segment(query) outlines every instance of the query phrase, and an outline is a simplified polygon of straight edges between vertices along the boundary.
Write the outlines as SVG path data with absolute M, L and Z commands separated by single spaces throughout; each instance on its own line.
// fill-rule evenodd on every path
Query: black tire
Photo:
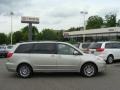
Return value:
M 111 55 L 110 54 L 107 58 L 106 63 L 108 64 L 112 64 L 114 60 L 114 57 Z
M 21 64 L 20 66 L 19 64 L 17 71 L 17 75 L 23 78 L 29 78 L 32 74 L 32 68 L 27 64 Z
M 83 65 L 81 69 L 81 72 L 82 76 L 88 77 L 92 77 L 96 75 L 98 71 L 96 65 L 92 63 L 87 63 Z

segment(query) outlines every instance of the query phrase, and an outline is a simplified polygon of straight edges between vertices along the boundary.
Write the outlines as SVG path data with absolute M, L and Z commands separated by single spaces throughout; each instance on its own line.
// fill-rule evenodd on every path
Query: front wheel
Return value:
M 19 66 L 17 72 L 18 75 L 23 78 L 27 78 L 31 76 L 32 72 L 32 70 L 30 66 L 26 64 L 23 64 Z
M 97 71 L 97 67 L 93 64 L 92 63 L 88 63 L 84 65 L 83 64 L 82 71 L 81 72 L 83 76 L 87 77 L 91 77 L 95 75 L 96 75 Z

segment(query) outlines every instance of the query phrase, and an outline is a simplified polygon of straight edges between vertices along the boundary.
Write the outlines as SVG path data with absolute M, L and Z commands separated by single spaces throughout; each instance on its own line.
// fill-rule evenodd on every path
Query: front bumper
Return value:
M 8 62 L 5 64 L 8 71 L 12 72 L 16 72 L 17 65 L 16 65 L 12 63 Z
M 98 72 L 104 72 L 106 69 L 106 63 L 100 63 L 98 66 Z
M 98 55 L 100 57 L 105 60 L 104 61 L 108 60 L 107 59 L 106 55 L 102 54 Z

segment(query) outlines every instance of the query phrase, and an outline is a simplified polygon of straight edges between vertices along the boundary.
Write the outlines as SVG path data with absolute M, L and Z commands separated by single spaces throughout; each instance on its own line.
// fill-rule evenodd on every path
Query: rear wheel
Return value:
M 106 62 L 108 64 L 112 64 L 114 60 L 113 56 L 111 55 L 109 55 Z
M 17 73 L 20 77 L 25 78 L 26 78 L 30 77 L 32 73 L 32 69 L 29 65 L 25 64 L 22 64 L 18 67 L 17 72 Z
M 88 63 L 82 66 L 82 71 L 81 72 L 83 76 L 87 77 L 91 77 L 95 75 L 96 75 L 97 71 L 97 67 L 92 63 Z

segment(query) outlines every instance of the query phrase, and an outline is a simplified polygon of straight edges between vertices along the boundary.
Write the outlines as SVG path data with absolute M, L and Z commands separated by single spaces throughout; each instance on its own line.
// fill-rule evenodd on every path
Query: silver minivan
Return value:
M 43 41 L 41 42 L 30 42 L 20 43 L 14 46 L 13 51 L 8 53 L 7 55 L 7 59 L 6 66 L 8 70 L 8 71 L 17 72 L 17 76 L 18 75 L 23 78 L 26 78 L 31 76 L 33 72 L 80 72 L 83 76 L 90 77 L 94 76 L 98 73 L 96 72 L 100 72 L 104 71 L 106 65 L 105 61 L 101 58 L 97 56 L 90 54 L 86 54 L 84 53 L 74 46 L 68 43 L 63 42 L 47 41 Z

